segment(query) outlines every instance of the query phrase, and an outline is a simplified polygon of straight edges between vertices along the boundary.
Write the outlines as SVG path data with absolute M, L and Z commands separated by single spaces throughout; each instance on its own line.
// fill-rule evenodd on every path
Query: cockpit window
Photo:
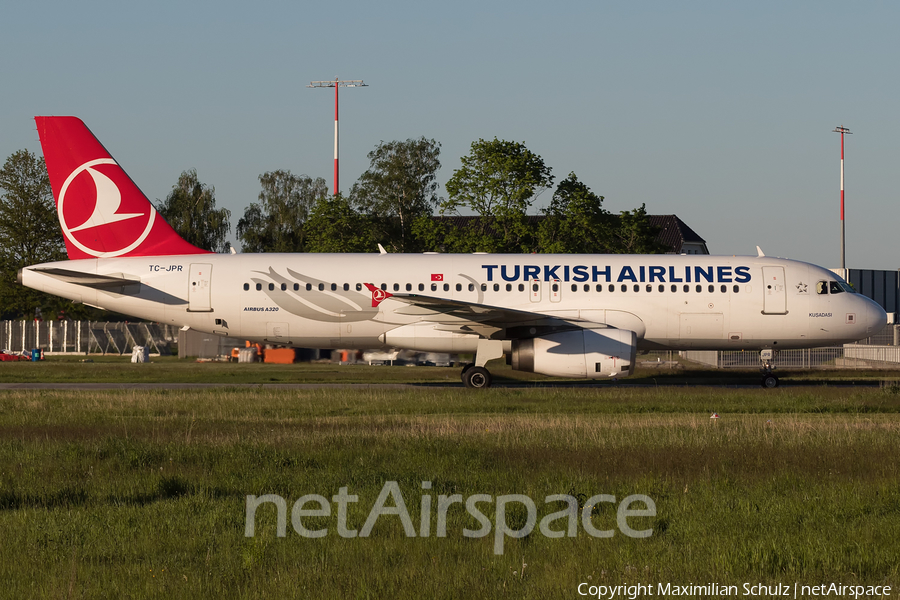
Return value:
M 827 282 L 821 281 L 817 283 L 817 294 L 824 294 L 828 293 L 833 294 L 837 294 L 846 292 L 849 293 L 855 293 L 855 290 L 848 283 L 841 281 L 831 281 Z

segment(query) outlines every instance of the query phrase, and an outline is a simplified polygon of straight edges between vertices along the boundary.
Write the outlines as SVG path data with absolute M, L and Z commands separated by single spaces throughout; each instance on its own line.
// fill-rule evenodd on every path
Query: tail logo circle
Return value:
M 72 171 L 65 181 L 60 191 L 57 206 L 58 216 L 63 233 L 68 241 L 88 255 L 100 258 L 121 256 L 134 250 L 146 239 L 152 229 L 156 215 L 156 209 L 148 202 L 150 212 L 120 212 L 123 197 L 117 184 L 105 174 L 93 168 L 98 165 L 118 165 L 112 158 L 102 158 L 86 162 Z M 95 204 L 90 215 L 80 223 L 74 224 L 69 223 L 64 211 L 65 196 L 71 184 L 80 174 L 85 172 L 92 178 L 96 192 Z M 92 247 L 83 240 L 79 240 L 74 234 L 89 229 L 95 230 L 95 234 L 91 241 L 102 244 L 101 248 Z M 115 234 L 106 234 L 101 228 L 115 227 Z M 148 219 L 141 231 L 140 225 L 141 217 Z M 110 242 L 123 247 L 109 249 Z

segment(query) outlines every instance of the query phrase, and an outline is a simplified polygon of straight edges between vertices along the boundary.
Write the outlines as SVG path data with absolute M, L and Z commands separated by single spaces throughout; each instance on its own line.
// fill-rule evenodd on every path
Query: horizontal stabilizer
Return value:
M 136 285 L 140 286 L 141 282 L 139 277 L 119 273 L 103 275 L 57 268 L 34 268 L 33 271 L 39 273 L 50 276 L 65 282 L 97 289 L 104 289 L 119 288 Z

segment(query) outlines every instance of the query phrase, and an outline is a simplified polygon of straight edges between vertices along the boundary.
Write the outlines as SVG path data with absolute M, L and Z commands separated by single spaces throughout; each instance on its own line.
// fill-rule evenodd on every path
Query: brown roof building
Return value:
M 670 249 L 666 253 L 677 254 L 710 254 L 704 239 L 675 215 L 647 215 L 651 226 L 658 229 L 657 242 Z M 434 217 L 450 223 L 457 228 L 466 226 L 479 217 L 467 216 L 453 216 L 451 217 Z M 535 225 L 545 217 L 538 215 L 531 215 L 526 218 Z

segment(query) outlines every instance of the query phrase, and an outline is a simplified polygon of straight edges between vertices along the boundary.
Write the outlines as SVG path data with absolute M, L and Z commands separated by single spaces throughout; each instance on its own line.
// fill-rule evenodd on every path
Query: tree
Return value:
M 258 198 L 260 203 L 253 203 L 245 210 L 244 215 L 238 222 L 236 230 L 237 237 L 241 240 L 243 252 L 301 252 L 305 250 L 307 231 L 306 224 L 313 206 L 328 195 L 328 186 L 324 179 L 320 178 L 313 179 L 305 175 L 296 176 L 289 171 L 277 170 L 259 175 L 262 190 Z
M 34 316 L 37 308 L 53 314 L 63 306 L 67 305 L 68 301 L 23 287 L 16 282 L 17 271 L 25 266 L 65 259 L 65 250 L 56 212 L 49 179 L 43 158 L 38 157 L 27 150 L 20 150 L 9 156 L 0 172 L 0 188 L 4 189 L 0 201 L 0 297 L 0 313 L 3 319 Z
M 436 174 L 440 167 L 440 143 L 422 137 L 403 141 L 381 142 L 368 156 L 371 164 L 351 190 L 351 198 L 360 209 L 373 217 L 380 227 L 379 233 L 398 252 L 420 251 L 412 233 L 413 222 L 423 215 L 431 215 L 434 208 L 438 203 Z
M 156 207 L 159 213 L 183 239 L 200 248 L 217 252 L 226 252 L 230 247 L 230 243 L 225 240 L 230 228 L 230 211 L 224 208 L 215 209 L 215 189 L 200 182 L 195 169 L 183 172 L 165 201 Z
M 338 195 L 324 197 L 317 202 L 312 211 L 307 222 L 308 233 L 307 238 L 307 252 L 372 252 L 378 247 L 372 236 L 372 222 L 367 216 L 355 210 L 347 198 Z
M 615 226 L 615 217 L 602 208 L 603 197 L 595 195 L 587 185 L 579 181 L 574 173 L 570 173 L 568 177 L 559 183 L 548 208 L 544 210 L 546 217 L 541 221 L 538 232 L 538 245 L 541 252 L 552 253 L 608 253 L 617 242 L 613 233 Z
M 617 253 L 640 254 L 662 253 L 666 251 L 665 247 L 656 241 L 658 231 L 650 225 L 644 203 L 638 208 L 628 211 L 622 211 L 619 217 L 619 224 L 615 231 L 615 235 L 617 239 L 617 247 L 613 250 Z
M 488 244 L 494 246 L 478 248 L 484 251 L 502 251 L 511 252 L 532 251 L 533 233 L 529 228 L 525 217 L 536 196 L 554 182 L 550 168 L 545 165 L 541 157 L 533 153 L 520 143 L 495 139 L 491 141 L 479 140 L 472 143 L 470 154 L 462 158 L 462 167 L 456 170 L 446 186 L 449 198 L 441 206 L 442 215 L 465 207 L 481 217 L 479 227 L 467 234 L 481 245 Z

